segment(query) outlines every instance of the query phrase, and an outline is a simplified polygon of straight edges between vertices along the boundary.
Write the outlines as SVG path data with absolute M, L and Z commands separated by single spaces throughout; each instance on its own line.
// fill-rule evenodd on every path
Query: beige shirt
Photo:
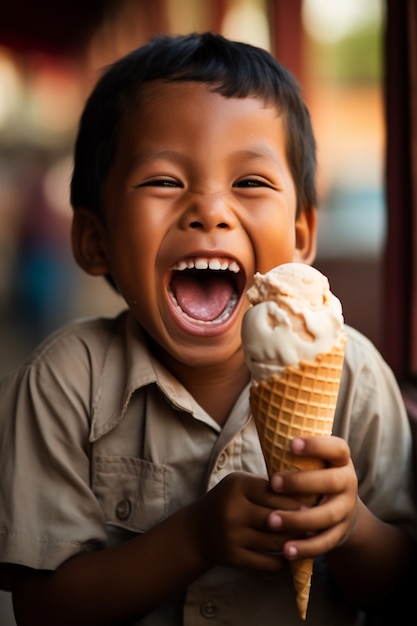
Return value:
M 115 319 L 96 319 L 71 324 L 50 337 L 29 358 L 25 364 L 0 384 L 0 562 L 20 564 L 39 569 L 54 569 L 75 553 L 112 546 L 147 530 L 215 485 L 224 476 L 236 469 L 266 475 L 265 467 L 254 424 L 249 415 L 247 387 L 242 393 L 223 428 L 214 421 L 167 370 L 147 351 L 136 323 L 128 312 Z M 415 531 L 417 524 L 412 501 L 411 440 L 408 421 L 394 377 L 373 346 L 360 334 L 348 328 L 348 343 L 333 433 L 348 440 L 358 476 L 360 496 L 377 516 Z M 288 571 L 279 576 L 265 576 L 224 568 L 215 568 L 189 586 L 182 597 L 162 607 L 137 624 L 152 626 L 227 624 L 239 626 L 272 626 L 299 624 L 291 578 Z M 354 624 L 357 616 L 331 592 L 324 561 L 317 560 L 306 624 Z

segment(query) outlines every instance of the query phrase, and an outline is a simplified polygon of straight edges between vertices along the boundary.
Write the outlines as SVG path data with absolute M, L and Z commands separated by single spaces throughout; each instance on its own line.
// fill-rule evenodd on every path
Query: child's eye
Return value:
M 233 186 L 236 187 L 240 188 L 263 187 L 271 187 L 273 186 L 266 181 L 262 179 L 254 178 L 249 178 L 247 179 L 243 179 L 236 182 Z
M 184 187 L 181 183 L 175 179 L 169 178 L 156 178 L 154 179 L 150 179 L 140 183 L 134 185 L 133 188 L 150 187 L 161 187 L 165 188 L 178 187 Z

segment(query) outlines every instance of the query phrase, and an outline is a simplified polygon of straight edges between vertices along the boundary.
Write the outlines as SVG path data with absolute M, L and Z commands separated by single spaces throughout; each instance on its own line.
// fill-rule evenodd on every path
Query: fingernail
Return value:
M 282 489 L 283 485 L 283 479 L 281 475 L 277 474 L 278 475 L 274 475 L 272 479 L 272 486 L 275 491 L 279 491 Z
M 277 529 L 281 527 L 283 522 L 282 523 L 282 518 L 279 514 L 275 513 L 271 513 L 270 516 L 270 525 L 272 529 Z
M 292 450 L 295 452 L 301 452 L 303 451 L 305 447 L 305 443 L 303 439 L 298 438 L 294 438 L 292 442 Z
M 298 553 L 297 548 L 294 546 L 289 546 L 286 551 L 288 556 L 288 558 L 292 559 L 296 557 Z

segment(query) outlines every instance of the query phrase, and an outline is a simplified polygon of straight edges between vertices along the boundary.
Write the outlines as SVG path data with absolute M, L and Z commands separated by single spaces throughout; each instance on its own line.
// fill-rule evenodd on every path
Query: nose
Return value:
M 234 225 L 234 218 L 233 213 L 227 202 L 226 194 L 220 193 L 205 194 L 195 193 L 188 200 L 181 217 L 181 228 L 186 229 L 196 229 L 208 232 L 217 229 L 231 229 Z

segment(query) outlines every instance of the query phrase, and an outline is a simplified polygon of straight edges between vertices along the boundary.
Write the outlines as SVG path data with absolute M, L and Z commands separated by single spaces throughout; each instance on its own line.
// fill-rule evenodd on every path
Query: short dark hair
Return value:
M 297 194 L 297 216 L 302 209 L 317 205 L 316 180 L 316 147 L 309 112 L 301 96 L 299 85 L 294 76 L 267 51 L 249 44 L 231 41 L 218 34 L 208 33 L 177 36 L 157 36 L 147 44 L 133 51 L 109 66 L 100 78 L 87 101 L 81 117 L 75 149 L 70 197 L 73 208 L 83 206 L 101 215 L 101 189 L 110 167 L 114 153 L 120 121 L 129 104 L 136 98 L 142 85 L 154 80 L 203 82 L 212 85 L 212 89 L 226 97 L 258 97 L 275 106 L 284 119 L 287 136 L 287 155 Z

